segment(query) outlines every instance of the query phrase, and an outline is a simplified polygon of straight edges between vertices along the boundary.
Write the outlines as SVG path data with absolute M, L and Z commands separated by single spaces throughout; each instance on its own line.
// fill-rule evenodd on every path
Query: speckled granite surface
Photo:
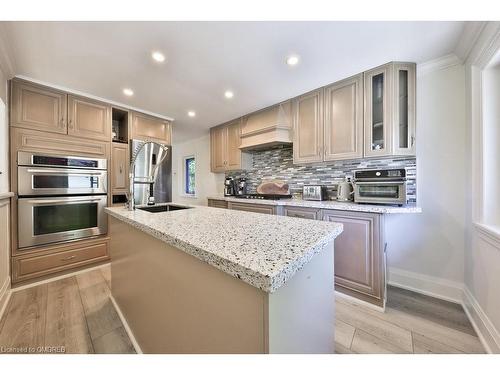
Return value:
M 131 211 L 121 207 L 105 208 L 108 214 L 131 225 L 212 265 L 219 269 L 256 287 L 267 292 L 274 292 L 311 260 L 314 255 L 320 252 L 343 231 L 343 224 L 229 210 L 200 206 L 194 208 L 170 212 L 154 213 L 139 210 Z
M 219 196 L 209 196 L 208 199 L 221 200 L 243 203 L 264 204 L 268 205 L 283 206 L 306 207 L 348 211 L 367 212 L 384 214 L 407 213 L 418 213 L 422 212 L 421 207 L 411 206 L 402 206 L 404 207 L 381 205 L 363 204 L 359 204 L 352 202 L 322 201 L 310 201 L 299 199 L 268 200 L 256 199 L 247 199 Z

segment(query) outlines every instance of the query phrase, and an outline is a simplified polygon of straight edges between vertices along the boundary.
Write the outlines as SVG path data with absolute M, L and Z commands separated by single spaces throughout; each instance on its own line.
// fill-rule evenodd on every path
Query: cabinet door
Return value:
M 392 98 L 392 64 L 388 64 L 383 66 L 369 71 L 365 73 L 364 87 L 365 101 L 364 131 L 365 133 L 365 157 L 372 157 L 390 155 L 392 151 L 392 133 L 390 129 L 392 125 L 391 98 Z
M 236 122 L 232 123 L 227 126 L 226 161 L 226 170 L 236 170 L 241 169 L 241 151 L 239 148 L 241 142 L 240 131 L 240 125 L 241 121 L 237 120 Z
M 325 115 L 324 138 L 325 151 L 324 160 L 326 161 L 348 159 L 362 158 L 363 154 L 363 75 L 360 74 L 356 76 L 331 85 L 325 88 Z
M 41 86 L 26 83 L 18 81 L 12 81 L 11 86 L 11 125 L 14 126 L 48 132 L 67 134 L 66 114 L 67 112 L 67 95 L 62 92 Z
M 228 202 L 228 208 L 233 210 L 237 210 L 257 213 L 270 214 L 276 214 L 276 206 L 267 205 L 261 204 L 251 204 L 231 202 Z
M 211 137 L 211 171 L 215 173 L 224 172 L 226 167 L 226 149 L 227 127 L 222 126 L 210 129 Z
M 105 141 L 109 141 L 111 137 L 111 110 L 110 106 L 103 103 L 84 98 L 68 95 L 68 134 L 79 137 Z
M 127 191 L 128 183 L 128 166 L 129 162 L 128 151 L 128 144 L 112 144 L 112 156 L 111 185 L 112 192 L 119 190 L 123 191 Z
M 378 214 L 323 210 L 323 220 L 343 223 L 344 231 L 336 238 L 334 246 L 335 256 L 334 265 L 336 289 L 345 293 L 372 303 L 383 305 L 385 276 L 384 269 L 381 224 L 382 216 Z
M 167 120 L 136 112 L 132 112 L 132 139 L 149 140 L 153 140 L 170 145 L 171 143 L 171 134 L 172 128 L 170 122 Z
M 294 99 L 293 148 L 293 162 L 298 164 L 305 163 L 319 162 L 323 161 L 323 89 L 320 89 Z
M 285 216 L 301 218 L 308 219 L 319 220 L 321 217 L 321 209 L 311 208 L 295 207 L 291 207 L 285 206 L 284 209 L 283 213 Z
M 393 146 L 395 155 L 415 155 L 416 151 L 415 142 L 416 92 L 415 64 L 411 63 L 394 63 L 394 108 L 393 135 Z

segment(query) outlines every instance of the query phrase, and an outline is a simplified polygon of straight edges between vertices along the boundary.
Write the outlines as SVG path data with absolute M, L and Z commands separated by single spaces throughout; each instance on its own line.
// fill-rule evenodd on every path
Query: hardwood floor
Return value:
M 393 287 L 388 287 L 388 299 L 385 312 L 380 312 L 340 296 L 336 296 L 336 352 L 340 354 L 353 353 L 369 354 L 374 353 L 408 353 L 423 354 L 468 353 L 485 353 L 484 349 L 465 313 L 460 305 L 444 301 L 409 291 Z
M 27 348 L 64 348 L 66 353 L 136 353 L 110 299 L 111 274 L 108 266 L 66 278 L 14 292 L 0 324 L 0 349 L 16 348 L 20 352 L 26 352 Z M 446 353 L 485 353 L 482 346 L 461 306 L 394 287 L 389 287 L 386 312 L 380 312 L 340 296 L 336 296 L 336 353 L 342 354 L 359 353 L 413 353 L 417 354 Z
M 66 278 L 14 292 L 0 324 L 0 349 L 4 352 L 14 347 L 15 352 L 25 352 L 32 349 L 36 353 L 64 348 L 64 353 L 136 353 L 110 300 L 110 271 L 109 266 Z

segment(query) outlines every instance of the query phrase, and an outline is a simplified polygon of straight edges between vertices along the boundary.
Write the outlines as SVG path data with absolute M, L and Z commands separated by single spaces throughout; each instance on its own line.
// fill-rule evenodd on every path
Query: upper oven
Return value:
M 80 157 L 66 156 L 57 156 L 43 155 L 25 152 L 18 152 L 18 196 L 25 196 L 70 195 L 84 195 L 107 194 L 107 182 L 106 159 L 96 159 Z

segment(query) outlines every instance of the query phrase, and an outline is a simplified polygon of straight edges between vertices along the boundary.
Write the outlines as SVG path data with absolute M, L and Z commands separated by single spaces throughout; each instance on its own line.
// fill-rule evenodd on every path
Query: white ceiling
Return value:
M 59 85 L 174 118 L 174 141 L 178 142 L 203 134 L 209 127 L 392 60 L 423 62 L 445 55 L 454 51 L 464 27 L 464 22 L 2 22 L 4 36 L 16 74 Z M 160 64 L 153 62 L 151 55 L 152 50 L 160 50 L 167 56 L 167 62 Z M 288 54 L 298 54 L 301 58 L 300 64 L 292 68 L 284 63 Z M 130 99 L 122 94 L 123 87 L 131 87 L 136 94 Z M 231 89 L 236 94 L 232 100 L 224 99 L 225 89 Z M 197 115 L 194 119 L 187 116 L 187 110 L 195 110 Z

